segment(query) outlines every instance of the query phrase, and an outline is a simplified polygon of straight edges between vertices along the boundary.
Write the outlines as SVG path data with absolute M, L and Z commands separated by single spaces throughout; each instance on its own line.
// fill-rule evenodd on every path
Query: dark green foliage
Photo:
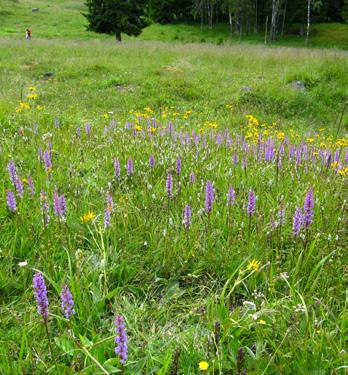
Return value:
M 138 36 L 146 25 L 145 20 L 141 17 L 143 16 L 144 2 L 132 0 L 87 0 L 86 5 L 88 9 L 88 13 L 84 14 L 89 23 L 88 30 L 107 34 L 115 34 L 118 41 L 121 41 L 121 33 L 125 33 L 128 35 Z

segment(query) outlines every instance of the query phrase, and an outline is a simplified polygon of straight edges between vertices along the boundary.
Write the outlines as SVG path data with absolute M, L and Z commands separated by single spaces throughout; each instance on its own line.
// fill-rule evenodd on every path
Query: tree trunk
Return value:
M 273 0 L 272 3 L 272 11 L 271 24 L 271 28 L 270 32 L 271 40 L 275 40 L 276 36 L 277 26 L 278 14 L 279 12 L 280 0 Z
M 233 28 L 232 17 L 231 6 L 229 6 L 229 20 L 230 34 L 231 38 L 233 35 Z
M 120 31 L 116 31 L 115 34 L 116 41 L 117 43 L 121 43 L 121 32 Z
M 204 0 L 201 0 L 200 3 L 200 9 L 201 25 L 201 32 L 203 32 L 204 18 Z
M 306 42 L 305 43 L 307 48 L 308 44 L 310 31 L 310 26 L 311 20 L 310 22 L 311 10 L 311 0 L 308 0 L 307 18 L 307 29 L 306 38 Z
M 208 5 L 208 16 L 209 28 L 212 29 L 213 27 L 213 17 L 214 11 L 213 4 L 211 3 L 209 4 Z
M 257 33 L 258 31 L 258 0 L 255 0 L 255 14 L 254 29 L 254 33 Z
M 268 27 L 268 17 L 269 19 L 268 14 L 266 18 L 265 33 L 265 38 L 264 43 L 267 44 Z
M 281 35 L 283 36 L 284 34 L 285 21 L 286 17 L 287 6 L 288 0 L 285 0 L 285 5 L 283 14 L 282 27 Z

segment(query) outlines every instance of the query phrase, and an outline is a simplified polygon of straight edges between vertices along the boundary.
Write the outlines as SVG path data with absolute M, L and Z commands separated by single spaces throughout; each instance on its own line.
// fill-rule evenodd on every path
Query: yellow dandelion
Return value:
M 252 259 L 252 260 L 248 262 L 247 270 L 257 271 L 256 272 L 259 270 L 260 261 L 256 260 L 257 259 Z
M 80 219 L 82 223 L 86 223 L 94 219 L 96 215 L 95 214 L 95 213 L 91 212 L 91 211 L 87 213 L 80 217 Z
M 199 361 L 199 369 L 202 371 L 206 371 L 208 369 L 209 365 L 209 363 L 205 361 L 201 361 L 200 363 Z

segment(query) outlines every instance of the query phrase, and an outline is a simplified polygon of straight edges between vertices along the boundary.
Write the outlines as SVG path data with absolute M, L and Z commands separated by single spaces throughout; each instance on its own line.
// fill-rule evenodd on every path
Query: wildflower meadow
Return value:
M 346 228 L 348 157 L 348 140 L 344 133 L 347 117 L 341 104 L 347 89 L 346 55 L 332 52 L 266 49 L 205 47 L 128 42 L 120 47 L 103 40 L 81 45 L 68 41 L 32 41 L 31 45 L 5 39 L 0 57 L 0 176 L 0 374 L 8 374 L 282 374 L 344 374 L 347 370 Z M 307 83 L 306 91 L 296 92 L 289 84 L 298 74 Z M 240 90 L 242 84 L 252 86 L 252 90 Z

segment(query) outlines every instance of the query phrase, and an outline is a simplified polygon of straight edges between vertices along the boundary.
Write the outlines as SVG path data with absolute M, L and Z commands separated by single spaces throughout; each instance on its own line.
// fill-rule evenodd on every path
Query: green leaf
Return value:
M 74 342 L 70 339 L 66 337 L 62 336 L 58 336 L 60 337 L 55 337 L 54 340 L 56 344 L 60 349 L 64 351 L 65 354 L 68 354 L 72 356 L 75 350 L 75 346 Z
M 119 359 L 117 358 L 111 358 L 107 360 L 103 363 L 103 367 L 109 372 L 112 373 L 118 373 L 122 372 L 122 370 L 114 366 L 118 365 L 119 367 Z

